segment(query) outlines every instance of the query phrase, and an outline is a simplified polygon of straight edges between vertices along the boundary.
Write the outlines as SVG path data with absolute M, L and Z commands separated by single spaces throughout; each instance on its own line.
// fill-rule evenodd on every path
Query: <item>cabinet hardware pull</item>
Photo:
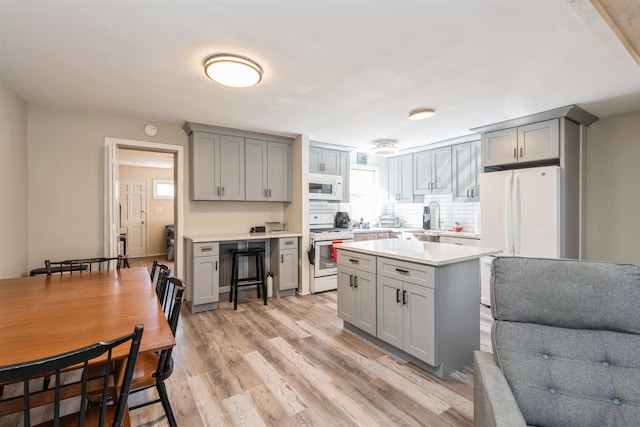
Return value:
M 469 192 L 470 192 L 469 188 L 466 192 L 466 196 L 469 197 Z
M 358 278 L 356 275 L 354 278 L 354 287 L 357 288 L 358 288 Z
M 513 148 L 513 157 L 516 158 L 517 158 L 517 149 L 515 148 Z
M 271 189 L 268 189 L 268 195 L 270 198 L 272 194 Z
M 407 297 L 406 299 L 407 291 L 405 290 L 401 291 L 403 292 L 403 298 L 402 296 L 403 301 L 403 305 L 406 305 L 407 303 Z
M 216 261 L 215 264 L 215 271 L 218 271 L 218 261 Z
M 216 193 L 217 191 L 217 196 L 220 196 L 220 187 L 217 187 Z
M 283 244 L 287 245 L 291 245 L 295 242 L 291 241 L 287 241 Z
M 471 196 L 473 199 L 474 195 L 474 191 L 476 190 L 472 189 L 471 190 Z
M 225 194 L 225 190 L 224 185 L 222 188 L 221 186 L 222 192 L 222 196 L 226 195 Z
M 353 287 L 353 282 L 354 276 L 350 275 L 349 278 L 350 276 L 350 287 Z
M 281 256 L 281 263 L 284 263 L 284 257 L 282 253 Z
M 400 289 L 398 289 L 400 288 L 396 289 L 396 302 L 399 303 L 400 303 Z
M 520 156 L 522 159 L 523 155 L 523 147 L 520 147 Z
M 201 250 L 201 252 L 207 252 L 212 251 L 213 248 L 211 247 L 202 247 Z
M 396 272 L 403 274 L 408 274 L 409 272 L 409 270 L 404 269 L 396 268 Z
M 353 259 L 349 259 L 350 262 L 354 264 L 359 264 L 359 260 Z

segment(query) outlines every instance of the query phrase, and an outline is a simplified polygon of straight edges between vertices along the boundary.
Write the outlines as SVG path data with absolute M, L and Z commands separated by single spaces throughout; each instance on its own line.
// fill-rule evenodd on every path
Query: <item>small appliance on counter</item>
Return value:
M 430 229 L 431 217 L 430 210 L 429 206 L 424 206 L 423 213 L 423 229 L 428 230 Z
M 278 222 L 266 222 L 265 224 L 266 232 L 285 232 L 287 231 L 287 227 L 286 223 Z
M 335 215 L 335 219 L 334 224 L 335 228 L 340 228 L 349 229 L 351 226 L 351 221 L 348 213 L 346 212 L 338 211 Z

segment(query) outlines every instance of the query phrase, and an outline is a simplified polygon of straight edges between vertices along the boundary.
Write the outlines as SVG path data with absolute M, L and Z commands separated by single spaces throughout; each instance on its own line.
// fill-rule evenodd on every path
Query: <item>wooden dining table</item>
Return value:
M 146 268 L 139 267 L 127 269 L 45 275 L 0 280 L 0 366 L 36 360 L 123 336 L 132 332 L 135 324 L 144 324 L 144 329 L 139 353 L 144 353 L 166 349 L 175 345 L 175 340 L 160 305 Z M 124 358 L 128 355 L 129 345 L 124 345 L 114 349 L 113 359 Z

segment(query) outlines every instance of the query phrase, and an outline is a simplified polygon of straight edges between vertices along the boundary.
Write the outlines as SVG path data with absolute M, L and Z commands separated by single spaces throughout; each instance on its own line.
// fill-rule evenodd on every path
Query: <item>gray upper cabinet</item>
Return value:
M 408 203 L 413 203 L 413 154 L 408 154 L 402 156 L 387 158 L 388 184 L 389 198 L 394 199 L 399 202 Z
M 479 200 L 479 174 L 481 171 L 481 145 L 479 140 L 455 145 L 451 146 L 452 160 L 452 190 L 455 201 L 475 201 Z
M 291 164 L 290 145 L 282 143 L 252 139 L 246 139 L 245 144 L 246 191 L 246 201 L 291 201 Z
M 344 203 L 348 203 L 350 199 L 350 152 L 341 152 L 340 157 L 342 173 L 343 189 L 343 197 L 341 201 Z
M 560 155 L 560 146 L 559 123 L 558 118 L 517 127 L 485 133 L 482 137 L 482 161 L 484 167 L 508 165 L 527 162 L 535 162 L 558 159 Z
M 245 194 L 244 139 L 239 137 L 198 132 L 193 132 L 190 136 L 191 148 L 190 152 L 191 164 L 191 200 L 245 200 Z
M 414 162 L 413 166 L 414 176 L 414 183 L 413 194 L 444 194 L 452 192 L 451 179 L 451 160 L 452 156 L 451 149 L 451 145 L 446 147 L 418 152 L 413 154 Z
M 316 173 L 334 175 L 341 175 L 341 156 L 340 158 L 341 151 L 316 147 L 310 147 L 309 152 L 310 164 L 309 173 Z

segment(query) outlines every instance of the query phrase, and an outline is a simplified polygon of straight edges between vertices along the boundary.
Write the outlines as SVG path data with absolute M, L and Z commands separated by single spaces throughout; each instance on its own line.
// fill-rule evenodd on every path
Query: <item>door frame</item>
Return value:
M 183 227 L 184 223 L 184 197 L 183 193 L 184 183 L 184 147 L 178 145 L 105 137 L 105 170 L 104 233 L 104 253 L 110 256 L 117 256 L 118 252 L 119 237 L 118 218 L 116 214 L 116 194 L 118 173 L 117 172 L 118 165 L 117 150 L 123 148 L 145 151 L 172 153 L 174 157 L 174 197 L 175 253 L 174 264 L 176 277 L 184 277 L 181 259 L 182 255 Z

